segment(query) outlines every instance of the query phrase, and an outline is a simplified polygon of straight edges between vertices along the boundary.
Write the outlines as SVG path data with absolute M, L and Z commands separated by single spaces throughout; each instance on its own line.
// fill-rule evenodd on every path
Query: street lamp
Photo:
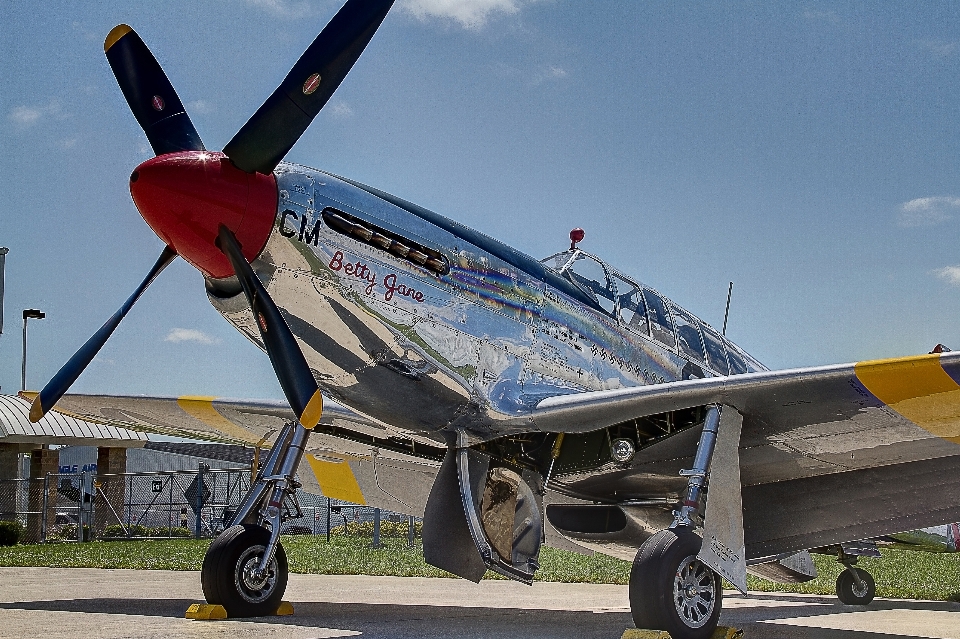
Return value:
M 43 319 L 46 314 L 38 309 L 23 309 L 23 346 L 21 390 L 26 390 L 26 372 L 27 350 L 27 319 Z

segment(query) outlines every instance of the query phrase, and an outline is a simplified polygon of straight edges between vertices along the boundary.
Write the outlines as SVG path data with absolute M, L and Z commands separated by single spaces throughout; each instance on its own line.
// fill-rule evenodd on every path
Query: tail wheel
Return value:
M 722 590 L 720 577 L 696 558 L 702 543 L 701 538 L 687 528 L 662 530 L 648 539 L 639 550 L 634 562 L 630 577 L 629 594 L 632 614 L 637 628 L 664 630 L 676 639 L 709 639 L 717 626 L 721 609 Z
M 875 582 L 869 572 L 850 566 L 838 576 L 836 583 L 836 593 L 841 602 L 847 605 L 868 605 L 875 598 Z M 860 585 L 854 576 L 853 571 L 860 577 Z
M 251 525 L 237 525 L 229 528 L 216 538 L 206 553 L 201 570 L 201 582 L 204 595 L 208 603 L 223 605 L 229 617 L 255 617 L 275 614 L 281 602 L 288 579 L 288 564 L 284 549 L 279 542 L 265 575 L 256 575 L 256 569 L 261 561 L 270 538 L 270 532 L 263 527 Z

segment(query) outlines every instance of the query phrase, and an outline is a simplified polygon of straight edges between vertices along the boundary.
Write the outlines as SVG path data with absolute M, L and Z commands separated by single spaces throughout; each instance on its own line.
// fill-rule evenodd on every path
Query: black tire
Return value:
M 838 576 L 836 583 L 836 592 L 838 597 L 843 604 L 850 605 L 867 605 L 871 603 L 875 596 L 875 582 L 872 576 L 866 571 L 853 567 L 849 567 Z M 856 571 L 863 584 L 859 588 L 851 571 Z
M 252 583 L 249 577 L 244 577 L 243 568 L 258 564 L 269 541 L 270 532 L 263 527 L 252 525 L 236 525 L 227 529 L 214 540 L 204 558 L 201 573 L 201 582 L 204 595 L 208 603 L 222 605 L 230 618 L 267 616 L 275 614 L 281 602 L 288 579 L 288 564 L 284 549 L 279 542 L 266 579 L 258 583 Z
M 638 628 L 667 631 L 675 639 L 709 639 L 718 625 L 722 599 L 721 578 L 696 558 L 702 543 L 701 538 L 686 527 L 660 531 L 648 539 L 639 549 L 632 568 L 629 585 L 629 598 L 634 622 Z

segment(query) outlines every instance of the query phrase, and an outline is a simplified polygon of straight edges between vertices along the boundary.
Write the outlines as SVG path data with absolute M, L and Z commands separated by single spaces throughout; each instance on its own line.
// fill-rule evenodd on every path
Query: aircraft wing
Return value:
M 754 558 L 945 523 L 960 517 L 960 353 L 946 353 L 832 366 L 689 380 L 641 387 L 558 396 L 542 400 L 532 414 L 533 426 L 542 431 L 581 433 L 659 413 L 715 403 L 733 406 L 744 416 L 739 449 L 747 556 Z M 629 467 L 568 481 L 571 490 L 596 497 L 635 493 L 642 477 L 677 478 L 672 490 L 682 489 L 683 480 L 676 475 L 680 468 L 687 468 L 696 446 L 696 428 L 641 448 Z
M 299 475 L 305 490 L 343 501 L 421 516 L 443 452 L 434 441 L 396 429 L 325 398 L 321 420 L 310 439 Z M 283 425 L 296 417 L 287 402 L 282 400 L 238 400 L 198 396 L 164 397 L 66 394 L 57 402 L 54 411 L 91 422 L 162 435 L 269 448 Z M 21 396 L 32 402 L 34 393 L 21 392 Z
M 893 422 L 915 424 L 930 434 L 960 444 L 960 374 L 960 352 L 809 368 L 763 372 L 724 377 L 688 380 L 629 388 L 556 396 L 541 400 L 531 417 L 538 429 L 553 432 L 585 432 L 644 416 L 714 403 L 734 406 L 746 417 L 779 431 L 815 424 L 850 420 L 867 413 L 878 412 Z
M 171 436 L 233 444 L 254 445 L 266 436 L 268 441 L 285 423 L 296 418 L 288 403 L 282 400 L 237 400 L 203 396 L 163 397 L 67 394 L 60 399 L 54 408 L 56 412 L 95 423 L 107 424 L 132 430 Z M 377 421 L 354 412 L 330 400 L 325 400 L 321 425 L 341 426 L 359 430 L 373 428 L 380 432 L 387 427 Z M 23 398 L 32 401 L 36 393 L 20 392 Z

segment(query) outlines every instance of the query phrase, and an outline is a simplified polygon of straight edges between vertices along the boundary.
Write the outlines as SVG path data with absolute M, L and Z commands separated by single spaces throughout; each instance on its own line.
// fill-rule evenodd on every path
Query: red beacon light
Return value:
M 583 240 L 585 236 L 585 231 L 581 228 L 574 228 L 569 234 L 571 242 L 570 250 L 574 250 L 579 242 Z

